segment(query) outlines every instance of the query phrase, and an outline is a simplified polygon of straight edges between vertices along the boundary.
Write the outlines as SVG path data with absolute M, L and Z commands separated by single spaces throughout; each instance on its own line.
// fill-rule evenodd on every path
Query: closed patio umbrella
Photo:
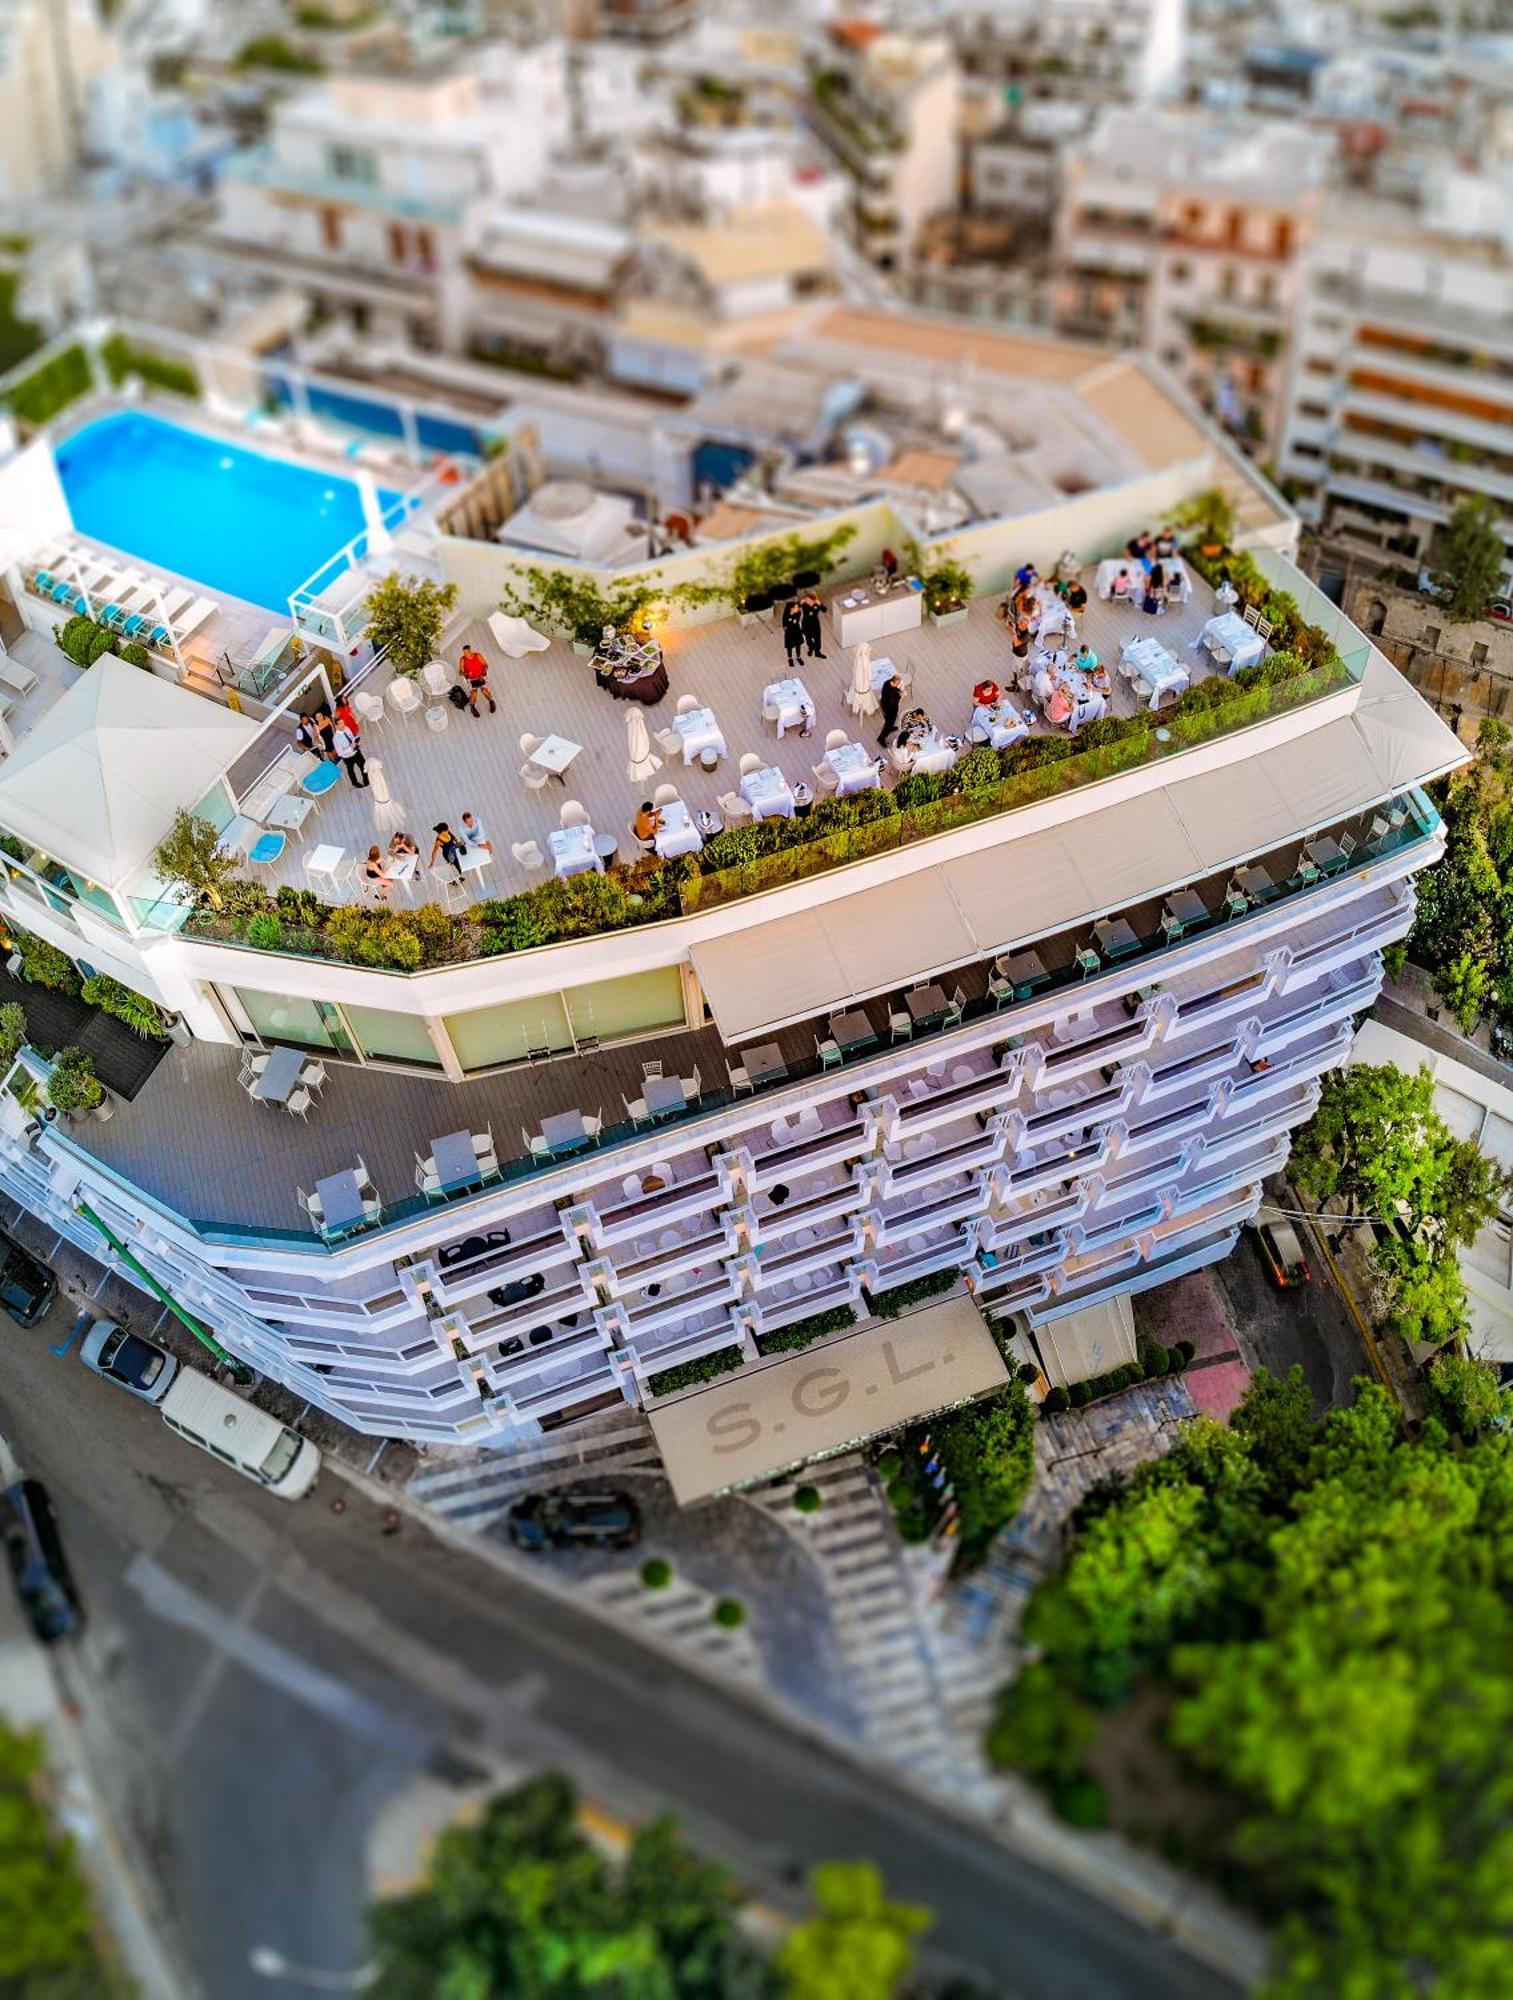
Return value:
M 652 752 L 643 709 L 638 705 L 632 705 L 627 713 L 628 778 L 634 783 L 643 781 L 661 767 L 662 760 Z
M 368 759 L 366 767 L 370 781 L 371 800 L 376 824 L 381 828 L 399 829 L 404 823 L 405 808 L 393 798 L 382 763 L 376 759 Z
M 851 685 L 847 697 L 847 704 L 857 716 L 869 716 L 879 708 L 879 701 L 872 689 L 871 680 L 872 662 L 870 644 L 863 640 L 854 650 Z

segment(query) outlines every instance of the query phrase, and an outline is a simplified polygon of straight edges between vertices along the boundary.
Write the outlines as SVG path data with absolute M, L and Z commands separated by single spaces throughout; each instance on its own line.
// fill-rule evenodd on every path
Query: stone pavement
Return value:
M 1251 1371 L 1241 1353 L 1235 1331 L 1211 1271 L 1204 1268 L 1133 1299 L 1137 1333 L 1169 1347 L 1184 1339 L 1192 1342 L 1196 1351 L 1183 1379 L 1198 1413 L 1226 1422 L 1250 1386 Z M 1248 1254 L 1249 1246 L 1241 1244 L 1234 1254 Z

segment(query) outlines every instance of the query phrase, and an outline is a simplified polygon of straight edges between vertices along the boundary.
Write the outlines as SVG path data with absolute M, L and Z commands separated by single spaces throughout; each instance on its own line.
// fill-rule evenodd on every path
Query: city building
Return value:
M 1482 718 L 1513 722 L 1513 617 L 1506 601 L 1484 620 L 1450 621 L 1431 593 L 1397 588 L 1381 576 L 1358 580 L 1345 602 L 1353 620 L 1470 744 Z
M 79 167 L 92 85 L 106 73 L 114 59 L 114 44 L 91 0 L 5 0 L 0 7 L 0 202 L 23 203 L 54 192 Z
M 965 73 L 1011 93 L 1016 102 L 1044 99 L 1133 104 L 1171 97 L 1181 84 L 1185 52 L 1185 0 L 1061 0 L 998 0 L 989 8 L 963 0 L 951 13 L 950 28 Z
M 1224 1257 L 1381 982 L 1381 951 L 1411 926 L 1414 876 L 1442 847 L 1426 785 L 1465 755 L 1451 732 L 1289 560 L 1297 523 L 1272 490 L 1141 361 L 981 328 L 824 304 L 753 373 L 775 427 L 809 378 L 814 464 L 795 451 L 784 493 L 729 482 L 668 554 L 613 571 L 499 540 L 527 499 L 517 454 L 415 470 L 381 444 L 315 446 L 175 406 L 39 436 L 0 468 L 9 754 L 0 768 L 0 911 L 24 959 L 28 933 L 172 1010 L 176 1044 L 99 1119 L 39 1116 L 33 1055 L 0 1095 L 0 1186 L 53 1227 L 164 1291 L 248 1363 L 359 1430 L 434 1445 L 508 1445 L 628 1403 L 663 1410 L 688 1377 L 748 1370 L 811 1343 L 834 1357 L 884 1294 L 967 1288 L 1024 1359 L 1057 1351 L 1057 1320 Z M 981 681 L 1013 673 L 995 602 L 1022 563 L 1078 565 L 1089 593 L 1082 634 L 1112 667 L 1128 641 L 1156 637 L 1205 695 L 1148 717 L 1117 670 L 1111 711 L 1132 721 L 1117 742 L 964 765 L 977 789 L 953 793 L 916 772 L 865 810 L 825 798 L 833 732 L 875 750 L 878 720 L 856 714 L 854 638 L 871 631 L 872 668 L 906 672 L 952 766 Z M 70 499 L 116 421 L 129 423 L 134 477 L 156 493 L 165 450 L 183 503 L 248 454 L 295 499 L 307 480 L 359 519 L 387 492 L 392 550 L 326 570 L 260 646 L 304 510 L 181 574 L 151 553 L 174 524 L 143 508 L 129 528 L 153 669 L 67 666 L 50 632 L 81 598 L 96 618 L 129 586 L 122 558 L 72 522 Z M 1318 629 L 1310 676 L 1225 687 L 1199 643 L 1216 605 L 1201 575 L 1159 621 L 1098 594 L 1098 563 L 1216 486 L 1234 500 L 1240 541 Z M 481 649 L 498 699 L 475 718 L 391 672 L 360 637 L 372 576 L 391 563 L 459 587 L 441 653 Z M 777 635 L 731 599 L 733 563 L 770 550 L 776 533 L 833 567 L 823 657 L 803 664 L 814 730 L 779 734 Z M 561 588 L 648 589 L 670 696 L 648 712 L 609 697 L 551 609 Z M 658 866 L 630 824 L 647 797 L 737 822 L 742 784 L 815 791 L 784 832 Z M 195 913 L 154 858 L 180 807 L 209 819 L 279 906 L 248 915 L 255 888 Z M 292 712 L 341 678 L 365 720 L 372 789 L 328 780 L 291 744 Z M 929 569 L 947 555 L 976 579 L 971 604 L 924 623 L 917 591 L 846 604 L 888 548 Z M 359 887 L 367 847 L 402 825 L 420 839 L 419 867 L 379 905 Z M 487 830 L 458 880 L 429 831 L 469 810 Z M 623 864 L 586 891 L 540 887 L 572 847 Z M 890 1370 L 923 1365 L 906 1318 L 883 1341 Z M 489 617 L 521 593 L 546 645 Z M 859 390 L 879 422 L 866 451 L 854 433 Z M 777 1438 L 759 1471 L 803 1455 Z
M 1119 345 L 1137 345 L 1154 354 L 1229 431 L 1262 457 L 1281 435 L 1289 342 L 1330 141 L 1287 122 L 1223 119 L 1204 114 L 1111 109 L 1101 115 L 1086 144 L 1068 157 L 1054 253 L 1053 312 L 1059 330 Z
M 1513 253 L 1506 180 L 1450 174 L 1412 205 L 1356 198 L 1331 202 L 1307 259 L 1277 464 L 1304 518 L 1322 538 L 1326 566 L 1347 570 L 1357 563 L 1409 573 L 1432 561 L 1435 536 L 1465 497 L 1486 496 L 1498 509 L 1513 576 Z
M 887 31 L 875 22 L 861 18 L 832 20 L 813 56 L 804 115 L 812 131 L 854 182 L 849 221 L 857 245 L 879 268 L 890 269 L 906 256 L 926 218 L 955 206 L 959 190 L 959 123 L 960 70 L 950 41 L 941 36 L 915 36 Z

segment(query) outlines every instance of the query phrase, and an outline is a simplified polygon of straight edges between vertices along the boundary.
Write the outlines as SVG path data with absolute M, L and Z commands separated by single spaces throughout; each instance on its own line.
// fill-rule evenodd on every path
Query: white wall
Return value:
M 74 525 L 55 462 L 51 444 L 42 436 L 0 464 L 0 566 L 28 560 L 49 540 L 71 533 Z

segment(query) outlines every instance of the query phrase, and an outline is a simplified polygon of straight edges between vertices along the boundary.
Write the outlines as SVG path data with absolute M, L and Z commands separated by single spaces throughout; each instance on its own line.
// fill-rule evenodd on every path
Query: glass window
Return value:
M 285 1042 L 349 1053 L 351 1044 L 335 1009 L 321 1002 L 236 988 L 234 992 L 257 1033 L 265 1040 Z
M 548 994 L 444 1018 L 458 1059 L 466 1071 L 488 1068 L 523 1059 L 533 1049 L 562 1050 L 572 1047 L 572 1035 L 561 999 L 557 994 Z
M 390 1059 L 440 1068 L 441 1059 L 434 1046 L 425 1020 L 419 1016 L 346 1003 L 342 1011 L 362 1051 L 373 1059 Z
M 602 1043 L 650 1030 L 685 1025 L 685 1010 L 682 986 L 678 968 L 670 967 L 583 985 L 565 993 L 568 1015 L 575 1035 L 580 1039 L 595 1035 Z

